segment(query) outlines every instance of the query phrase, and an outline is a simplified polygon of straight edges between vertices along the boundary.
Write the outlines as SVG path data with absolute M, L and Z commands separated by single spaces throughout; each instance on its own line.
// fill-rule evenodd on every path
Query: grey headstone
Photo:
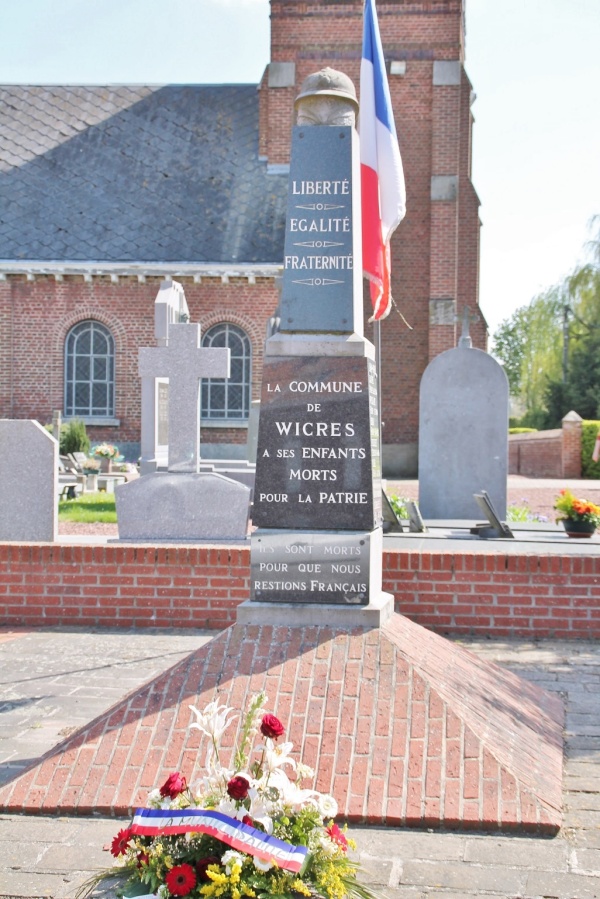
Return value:
M 0 420 L 0 493 L 2 500 L 0 507 L 0 541 L 40 541 L 47 542 L 56 540 L 58 524 L 58 443 L 38 422 L 29 420 Z
M 253 514 L 253 523 L 263 528 L 285 528 L 371 530 L 381 524 L 381 476 L 378 435 L 378 418 L 375 365 L 371 360 L 351 357 L 267 357 L 264 362 Z
M 365 605 L 381 592 L 381 574 L 378 565 L 371 566 L 371 553 L 381 555 L 382 547 L 381 529 L 370 532 L 296 532 L 259 529 L 252 534 L 251 563 L 251 600 L 258 602 L 283 602 L 353 605 Z
M 484 490 L 489 494 L 500 518 L 506 517 L 508 458 L 508 413 L 509 395 L 508 382 L 504 370 L 489 354 L 474 348 L 459 347 L 440 354 L 428 365 L 421 382 L 420 401 L 419 472 L 419 506 L 424 519 L 477 519 L 481 515 L 474 496 Z
M 115 491 L 120 540 L 243 540 L 247 537 L 250 490 L 247 486 L 217 474 L 203 474 L 156 472 L 119 486 Z
M 329 333 L 362 333 L 362 275 L 360 259 L 360 191 L 352 185 L 360 185 L 359 160 L 356 131 L 352 126 L 297 126 L 293 129 L 280 314 L 280 329 L 284 332 Z

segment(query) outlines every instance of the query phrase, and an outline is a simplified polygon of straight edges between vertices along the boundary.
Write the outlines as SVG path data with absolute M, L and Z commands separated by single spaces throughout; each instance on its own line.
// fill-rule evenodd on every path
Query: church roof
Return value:
M 287 174 L 268 174 L 266 162 L 258 159 L 258 93 L 255 85 L 165 86 L 0 86 L 0 260 L 239 263 L 280 263 L 283 254 Z

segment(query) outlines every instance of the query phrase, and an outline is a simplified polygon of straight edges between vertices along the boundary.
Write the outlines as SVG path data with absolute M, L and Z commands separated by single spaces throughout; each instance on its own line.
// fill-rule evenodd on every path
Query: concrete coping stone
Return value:
M 392 594 L 383 592 L 367 605 L 349 605 L 317 603 L 313 604 L 302 604 L 246 601 L 237 607 L 237 623 L 241 625 L 265 625 L 294 627 L 325 626 L 347 629 L 358 627 L 369 628 L 377 628 L 383 625 L 394 613 L 394 598 Z

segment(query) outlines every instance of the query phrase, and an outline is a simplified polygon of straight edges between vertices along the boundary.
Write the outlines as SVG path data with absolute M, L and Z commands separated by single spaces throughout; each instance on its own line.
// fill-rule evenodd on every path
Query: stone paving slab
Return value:
M 169 631 L 158 629 L 150 631 L 52 628 L 35 630 L 0 628 L 0 785 L 13 777 L 55 745 L 88 723 L 128 694 L 212 638 L 215 632 L 185 630 Z
M 600 874 L 597 866 L 600 853 L 600 828 L 598 820 L 586 818 L 586 812 L 568 812 L 568 820 L 555 838 L 469 833 L 447 833 L 381 828 L 350 828 L 364 857 L 369 879 L 385 899 L 583 899 L 600 897 Z M 103 848 L 125 822 L 117 819 L 0 815 L 0 897 L 73 899 L 78 886 L 94 871 L 107 866 L 112 857 Z M 600 645 L 590 642 L 542 641 L 535 643 L 520 641 L 462 641 L 482 659 L 497 661 L 536 684 L 542 681 L 553 691 L 565 697 L 568 711 L 572 695 L 583 698 L 589 689 L 581 687 L 581 677 L 590 670 L 600 680 Z M 581 792 L 573 781 L 580 776 L 585 776 L 585 793 L 600 794 L 600 737 L 589 737 L 586 748 L 576 747 L 577 731 L 566 735 L 564 798 L 566 805 Z M 26 847 L 30 842 L 38 852 L 27 856 L 8 865 L 9 847 Z M 149 657 L 154 651 L 153 636 L 141 633 L 139 647 L 146 643 Z M 20 657 L 14 656 L 14 664 L 26 671 L 29 662 L 25 652 Z M 524 876 L 519 893 L 511 890 L 516 880 Z

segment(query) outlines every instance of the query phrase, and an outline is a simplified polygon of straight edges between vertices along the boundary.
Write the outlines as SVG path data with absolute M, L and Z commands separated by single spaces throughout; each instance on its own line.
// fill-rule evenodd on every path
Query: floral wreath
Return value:
M 373 893 L 357 881 L 358 865 L 348 857 L 348 850 L 357 846 L 347 835 L 347 826 L 340 827 L 333 821 L 339 811 L 334 797 L 304 786 L 315 774 L 310 767 L 291 758 L 293 743 L 282 741 L 284 726 L 276 716 L 262 711 L 268 697 L 262 692 L 252 698 L 242 722 L 238 747 L 234 747 L 232 768 L 225 767 L 220 760 L 220 739 L 234 719 L 233 709 L 212 701 L 202 712 L 190 705 L 197 720 L 190 725 L 209 738 L 203 778 L 192 788 L 179 772 L 172 773 L 161 787 L 148 793 L 147 808 L 137 809 L 130 826 L 119 831 L 112 841 L 111 853 L 120 862 L 85 883 L 77 896 L 89 895 L 102 878 L 119 876 L 125 883 L 121 896 L 156 896 L 160 899 L 175 897 L 240 899 L 244 897 L 294 899 L 302 896 L 329 899 L 374 899 Z M 282 769 L 286 767 L 294 770 L 294 780 Z

